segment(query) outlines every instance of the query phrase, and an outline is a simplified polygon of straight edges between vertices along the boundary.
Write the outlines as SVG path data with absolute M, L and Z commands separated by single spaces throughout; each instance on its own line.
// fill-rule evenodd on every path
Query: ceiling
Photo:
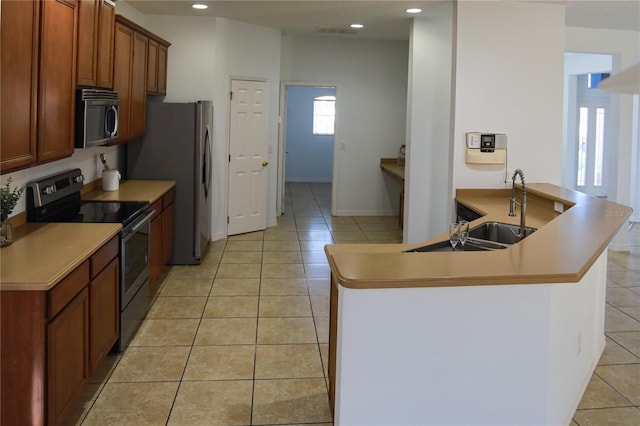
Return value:
M 181 15 L 192 16 L 215 16 L 252 24 L 280 29 L 285 34 L 297 35 L 326 34 L 363 38 L 395 40 L 408 40 L 411 17 L 436 15 L 447 0 L 412 1 L 394 0 L 354 0 L 348 1 L 326 0 L 279 1 L 261 0 L 237 0 L 233 1 L 203 0 L 126 0 L 126 2 L 145 14 Z M 632 0 L 613 1 L 583 0 L 539 0 L 549 3 L 567 4 L 566 20 L 567 26 L 640 31 L 640 1 Z M 404 10 L 409 7 L 419 7 L 423 9 L 423 13 L 419 15 L 409 15 Z M 203 11 L 194 10 L 190 5 L 196 2 L 205 4 L 210 7 Z M 350 23 L 361 23 L 366 26 L 362 29 L 355 32 L 349 28 Z M 344 34 L 352 31 L 356 34 Z

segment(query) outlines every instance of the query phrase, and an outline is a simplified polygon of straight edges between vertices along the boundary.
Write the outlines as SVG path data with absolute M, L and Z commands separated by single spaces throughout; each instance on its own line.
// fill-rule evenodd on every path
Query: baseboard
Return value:
M 625 244 L 615 243 L 612 242 L 608 247 L 609 251 L 620 252 L 629 252 L 630 250 L 630 246 L 629 244 Z
M 337 216 L 397 216 L 397 214 L 390 210 L 381 211 L 361 210 L 338 210 L 332 215 Z
M 211 241 L 213 241 L 222 240 L 227 238 L 227 235 L 224 233 L 220 232 L 215 234 L 214 234 L 211 239 Z
M 290 183 L 288 182 L 295 183 L 331 183 L 333 179 L 329 178 L 287 178 L 284 183 Z

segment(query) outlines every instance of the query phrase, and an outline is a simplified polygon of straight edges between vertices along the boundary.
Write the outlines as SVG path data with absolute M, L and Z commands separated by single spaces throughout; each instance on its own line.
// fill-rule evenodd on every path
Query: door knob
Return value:
M 263 167 L 265 167 L 269 164 L 268 161 L 262 161 L 262 163 L 261 163 Z

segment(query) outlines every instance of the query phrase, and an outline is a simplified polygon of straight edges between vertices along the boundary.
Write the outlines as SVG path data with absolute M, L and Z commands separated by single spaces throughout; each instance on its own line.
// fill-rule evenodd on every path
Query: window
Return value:
M 314 97 L 313 114 L 313 135 L 335 135 L 335 106 L 336 96 L 320 96 L 315 98 Z

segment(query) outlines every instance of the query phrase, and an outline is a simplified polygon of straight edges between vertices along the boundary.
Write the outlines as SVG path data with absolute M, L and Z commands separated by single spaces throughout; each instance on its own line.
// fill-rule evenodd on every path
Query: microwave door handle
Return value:
M 104 125 L 105 133 L 109 135 L 109 137 L 113 137 L 116 135 L 118 128 L 118 115 L 116 107 L 112 105 L 107 110 L 105 114 L 105 118 Z M 107 115 L 112 111 L 113 111 L 114 117 L 114 123 L 113 130 L 108 129 L 108 120 L 106 119 L 106 115 Z

